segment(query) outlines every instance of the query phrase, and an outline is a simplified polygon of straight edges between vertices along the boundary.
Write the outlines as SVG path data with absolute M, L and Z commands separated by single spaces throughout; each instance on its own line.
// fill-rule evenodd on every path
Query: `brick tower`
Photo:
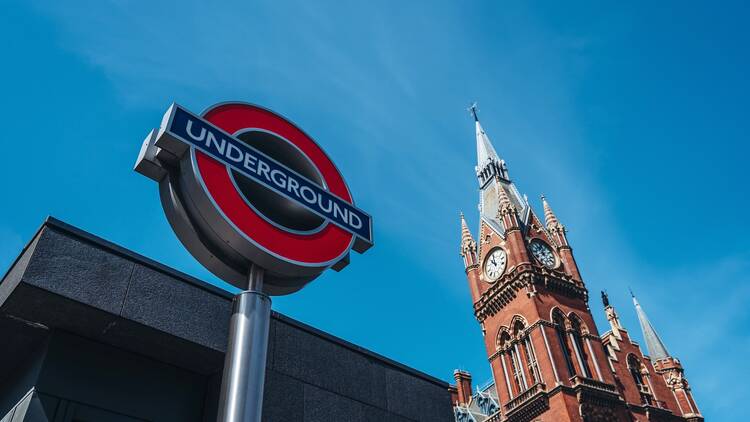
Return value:
M 481 327 L 494 382 L 470 396 L 465 393 L 471 375 L 461 372 L 462 382 L 453 394 L 457 421 L 545 421 L 669 421 L 702 420 L 684 379 L 680 362 L 670 356 L 643 313 L 644 337 L 649 338 L 648 327 L 661 346 L 659 353 L 651 352 L 656 361 L 649 369 L 643 369 L 652 363 L 628 337 L 608 302 L 606 312 L 614 318 L 613 330 L 600 337 L 588 305 L 589 297 L 563 226 L 543 196 L 544 221 L 532 210 L 526 197 L 521 195 L 511 179 L 505 162 L 499 157 L 480 123 L 474 107 L 471 111 L 475 121 L 478 163 L 476 169 L 480 195 L 480 222 L 476 242 L 461 215 L 461 253 L 464 263 L 475 315 Z M 645 379 L 651 382 L 659 376 L 661 380 L 656 397 Z M 650 389 L 652 393 L 644 395 L 639 393 Z M 643 311 L 637 306 L 640 318 Z M 613 338 L 618 349 L 612 347 Z

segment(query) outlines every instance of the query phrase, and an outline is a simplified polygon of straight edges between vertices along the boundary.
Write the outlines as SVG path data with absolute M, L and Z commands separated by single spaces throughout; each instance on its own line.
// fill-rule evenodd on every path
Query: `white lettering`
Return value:
M 257 158 L 248 152 L 245 156 L 244 165 L 245 168 L 249 171 L 253 173 L 257 173 L 256 172 L 255 166 L 257 165 Z
M 300 194 L 298 190 L 299 186 L 299 184 L 296 179 L 292 178 L 291 177 L 288 181 L 288 190 L 291 194 L 292 190 L 299 199 L 300 195 Z
M 338 218 L 337 215 L 338 213 L 340 217 L 340 221 L 344 221 L 344 222 L 348 221 L 348 210 L 346 209 L 341 210 L 343 209 L 337 204 L 339 203 L 334 203 L 333 212 L 333 217 L 334 219 Z
M 358 215 L 350 211 L 349 216 L 349 225 L 354 228 L 358 229 L 362 227 L 362 222 Z M 355 220 L 357 221 L 355 223 L 354 219 Z
M 206 138 L 206 147 L 210 149 L 211 144 L 213 141 L 213 143 L 216 147 L 217 148 L 219 153 L 223 155 L 226 147 L 226 140 L 222 138 L 220 144 L 219 142 L 213 134 L 214 133 L 208 132 Z
M 226 154 L 227 158 L 235 162 L 241 162 L 243 159 L 243 153 L 241 149 L 235 145 L 231 143 L 229 143 L 227 148 L 227 152 Z M 235 156 L 231 155 L 235 152 Z
M 278 170 L 274 170 L 270 172 L 270 177 L 276 185 L 280 187 L 281 189 L 285 189 L 287 181 L 286 176 L 285 174 Z
M 310 187 L 306 186 L 302 186 L 300 189 L 300 193 L 303 199 L 307 202 L 313 205 L 316 201 L 316 195 L 315 193 Z M 310 196 L 306 196 L 306 193 L 309 193 Z
M 333 206 L 333 203 L 331 199 L 328 199 L 328 206 L 326 210 L 326 207 L 322 205 L 323 197 L 321 194 L 318 198 L 318 204 L 322 211 L 326 213 L 330 213 Z
M 194 140 L 199 141 L 199 142 L 203 140 L 206 134 L 206 131 L 205 126 L 201 128 L 200 136 L 195 136 L 192 132 L 192 125 L 193 121 L 188 119 L 186 127 L 186 130 L 189 136 L 191 136 Z
M 266 180 L 270 180 L 270 178 L 269 174 L 270 168 L 268 164 L 263 161 L 259 161 L 258 164 L 258 175 L 262 176 L 265 175 Z

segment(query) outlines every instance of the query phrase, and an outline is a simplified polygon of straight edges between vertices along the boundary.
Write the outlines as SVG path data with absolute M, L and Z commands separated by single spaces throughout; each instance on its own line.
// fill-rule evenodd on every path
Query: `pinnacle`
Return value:
M 498 195 L 500 207 L 502 209 L 512 205 L 512 204 L 502 184 L 498 184 Z
M 656 332 L 652 324 L 648 318 L 631 290 L 631 294 L 636 311 L 643 334 L 644 339 L 650 356 L 654 361 L 666 358 L 670 356 L 663 342 Z
M 461 244 L 464 245 L 468 243 L 469 242 L 473 242 L 473 238 L 465 220 L 463 212 L 460 213 L 461 227 Z
M 559 226 L 560 224 L 557 218 L 548 203 L 545 196 L 541 194 L 541 200 L 542 198 L 545 217 L 545 221 L 548 228 Z

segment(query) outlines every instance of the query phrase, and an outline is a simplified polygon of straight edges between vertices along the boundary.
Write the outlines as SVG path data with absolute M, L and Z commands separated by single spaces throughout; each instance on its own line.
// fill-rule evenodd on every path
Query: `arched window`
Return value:
M 578 316 L 573 313 L 570 318 L 572 330 L 573 346 L 575 347 L 577 355 L 580 357 L 581 361 L 582 370 L 585 377 L 590 378 L 592 377 L 591 373 L 589 368 L 588 357 L 583 346 L 582 335 L 582 327 L 581 322 Z
M 514 398 L 514 389 L 511 385 L 510 378 L 514 376 L 511 375 L 515 373 L 515 366 L 511 352 L 511 337 L 508 331 L 502 329 L 498 337 L 498 347 L 501 353 L 501 360 L 508 390 L 509 398 Z M 505 356 L 508 355 L 510 362 L 511 377 L 509 377 L 506 365 L 506 361 Z M 515 389 L 516 391 L 520 391 L 520 387 L 518 383 L 514 381 Z
M 644 373 L 644 368 L 641 363 L 635 355 L 629 353 L 627 360 L 627 365 L 633 379 L 641 397 L 642 404 L 652 404 L 652 399 L 650 390 L 644 378 L 643 371 Z
M 509 351 L 513 378 L 519 392 L 525 391 L 528 387 L 526 376 L 523 369 L 523 359 L 520 352 L 518 342 L 519 337 L 523 331 L 524 325 L 519 319 L 514 325 L 513 330 L 514 340 L 510 345 Z
M 564 356 L 565 362 L 570 376 L 577 375 L 571 359 L 570 351 L 565 336 L 565 317 L 558 309 L 553 312 L 552 318 L 558 340 L 559 346 Z
M 529 334 L 524 333 L 525 327 L 522 321 L 518 320 L 514 327 L 514 332 L 521 346 L 522 353 L 525 358 L 525 363 L 530 379 L 529 387 L 537 383 L 541 382 L 541 378 L 537 360 L 531 339 Z
M 641 372 L 640 363 L 635 356 L 631 354 L 628 357 L 628 367 L 634 380 L 636 385 L 640 386 L 644 385 L 644 381 Z

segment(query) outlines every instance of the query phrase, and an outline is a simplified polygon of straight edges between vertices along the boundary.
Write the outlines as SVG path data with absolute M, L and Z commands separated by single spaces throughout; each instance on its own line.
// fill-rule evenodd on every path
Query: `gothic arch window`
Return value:
M 520 345 L 521 353 L 518 355 L 523 354 L 524 361 L 529 377 L 529 383 L 528 387 L 541 382 L 541 376 L 535 351 L 531 340 L 530 333 L 525 333 L 526 327 L 525 320 L 518 319 L 514 325 L 514 334 Z
M 566 338 L 566 319 L 563 313 L 559 309 L 555 309 L 552 313 L 552 320 L 558 341 L 559 346 L 563 354 L 568 372 L 571 377 L 577 374 L 572 362 L 570 351 Z
M 523 359 L 519 346 L 519 339 L 523 332 L 524 328 L 523 322 L 520 319 L 515 321 L 512 326 L 513 332 L 513 340 L 509 347 L 509 354 L 511 363 L 512 377 L 515 384 L 519 392 L 523 392 L 529 387 L 524 370 Z
M 641 397 L 642 404 L 652 404 L 652 396 L 646 380 L 644 377 L 645 368 L 637 357 L 631 353 L 627 358 L 627 366 Z
M 581 320 L 575 313 L 570 313 L 570 319 L 572 331 L 572 342 L 576 352 L 580 359 L 580 363 L 582 367 L 583 375 L 588 378 L 593 378 L 589 367 L 588 356 L 583 345 L 582 335 L 588 332 Z
M 514 387 L 511 386 L 511 378 L 513 377 L 514 369 L 514 365 L 512 357 L 510 354 L 512 339 L 507 327 L 501 327 L 497 339 L 497 346 L 500 353 L 500 357 L 508 391 L 509 397 L 513 398 L 515 394 L 514 391 L 519 391 L 519 387 L 515 381 L 513 381 Z M 508 374 L 508 369 L 506 366 L 506 354 L 510 359 L 510 366 L 511 375 Z
M 519 315 L 514 315 L 511 320 L 510 327 L 512 327 L 514 334 L 514 335 L 518 333 L 517 329 L 519 328 L 524 329 L 528 325 L 527 321 L 523 316 Z
M 511 337 L 508 331 L 507 327 L 501 327 L 498 333 L 497 342 L 497 349 L 501 351 L 506 350 L 509 346 L 511 341 Z

